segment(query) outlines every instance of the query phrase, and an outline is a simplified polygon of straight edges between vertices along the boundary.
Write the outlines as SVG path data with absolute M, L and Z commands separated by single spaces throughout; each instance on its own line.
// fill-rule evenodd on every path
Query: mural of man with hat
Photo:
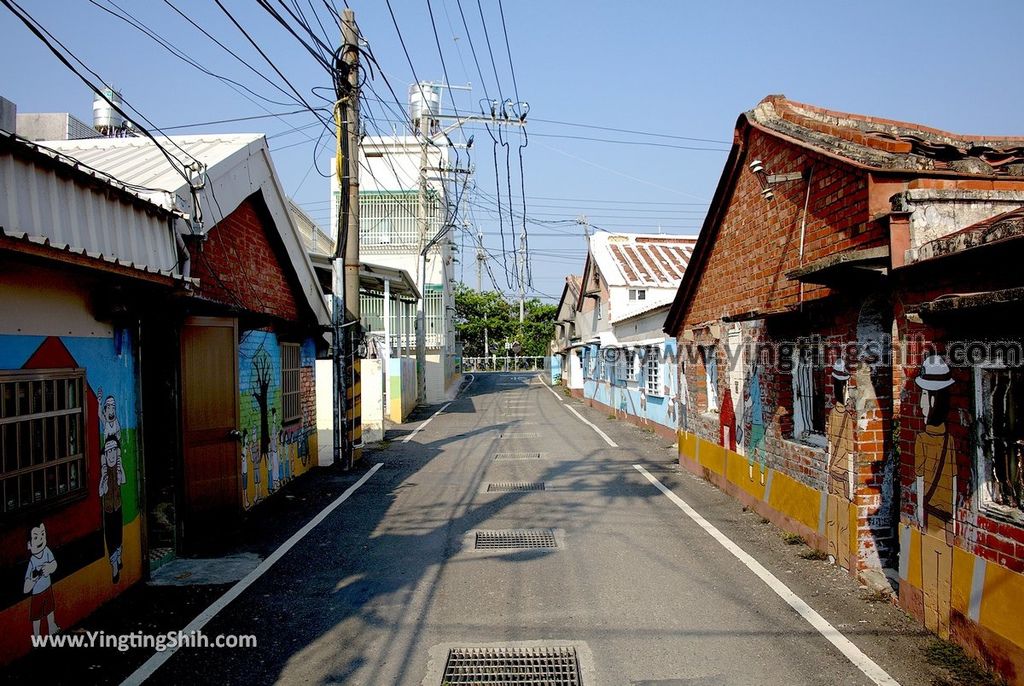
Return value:
M 916 479 L 917 517 L 922 530 L 922 548 L 921 557 L 926 626 L 943 637 L 948 637 L 948 620 L 950 612 L 950 585 L 952 566 L 952 547 L 954 510 L 957 487 L 957 460 L 955 442 L 949 434 L 946 423 L 950 408 L 950 388 L 954 383 L 949 366 L 940 355 L 932 355 L 925 360 L 914 382 L 921 390 L 920 405 L 926 428 L 916 436 L 913 453 Z
M 834 562 L 848 569 L 851 563 L 850 522 L 850 511 L 856 488 L 856 463 L 854 451 L 853 430 L 855 418 L 847 406 L 849 397 L 848 384 L 850 376 L 843 358 L 834 361 L 831 372 L 834 397 L 834 402 L 826 423 L 828 466 L 827 478 L 828 486 L 826 519 L 827 527 L 826 533 L 828 552 Z

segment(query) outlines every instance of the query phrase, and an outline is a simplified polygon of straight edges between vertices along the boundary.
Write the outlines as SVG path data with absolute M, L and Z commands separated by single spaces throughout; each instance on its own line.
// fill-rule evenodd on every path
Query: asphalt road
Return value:
M 844 573 L 824 563 L 801 560 L 773 527 L 703 482 L 679 471 L 669 442 L 554 393 L 534 375 L 485 374 L 406 443 L 400 441 L 426 417 L 397 430 L 390 445 L 367 454 L 366 467 L 384 463 L 366 482 L 205 627 L 205 633 L 253 633 L 260 640 L 258 649 L 178 651 L 150 677 L 149 683 L 270 683 L 423 684 L 431 657 L 446 656 L 445 646 L 529 642 L 576 646 L 584 661 L 586 685 L 868 684 L 870 679 L 762 581 L 632 466 L 640 464 L 782 581 L 900 684 L 930 684 L 937 673 L 924 661 L 923 648 L 930 639 L 890 604 L 866 601 L 864 591 Z M 469 534 L 492 529 L 554 529 L 561 547 L 550 549 L 475 551 Z M 487 483 L 544 482 L 544 491 L 489 493 Z M 496 453 L 542 453 L 539 459 L 494 460 Z M 569 410 L 571 405 L 619 446 L 615 448 Z

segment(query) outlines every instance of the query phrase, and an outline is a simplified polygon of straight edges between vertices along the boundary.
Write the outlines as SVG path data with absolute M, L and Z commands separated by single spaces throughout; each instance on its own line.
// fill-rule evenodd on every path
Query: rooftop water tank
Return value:
M 94 95 L 93 110 L 93 125 L 95 129 L 106 135 L 124 128 L 125 121 L 123 116 L 112 106 L 111 102 L 120 107 L 122 103 L 121 93 L 110 87 L 104 87 L 101 92 Z

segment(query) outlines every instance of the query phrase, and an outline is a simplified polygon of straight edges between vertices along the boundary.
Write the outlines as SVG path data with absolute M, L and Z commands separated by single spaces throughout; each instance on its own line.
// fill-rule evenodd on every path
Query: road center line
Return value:
M 402 443 L 408 443 L 415 435 L 429 424 L 432 420 L 446 409 L 450 405 L 452 400 L 444 405 L 433 414 L 411 433 L 406 436 L 402 439 Z
M 376 473 L 384 464 L 377 463 L 352 485 L 295 533 L 252 571 L 233 586 L 198 615 L 182 630 L 182 634 L 199 631 L 212 619 L 264 574 L 299 542 Z M 122 686 L 134 686 L 142 683 L 151 676 L 176 652 L 179 646 L 175 645 L 155 654 L 122 682 Z
M 756 575 L 773 591 L 786 602 L 874 683 L 880 686 L 899 686 L 898 682 L 867 656 L 854 644 L 762 565 L 725 535 L 683 500 L 640 465 L 634 464 L 635 468 L 697 524 Z

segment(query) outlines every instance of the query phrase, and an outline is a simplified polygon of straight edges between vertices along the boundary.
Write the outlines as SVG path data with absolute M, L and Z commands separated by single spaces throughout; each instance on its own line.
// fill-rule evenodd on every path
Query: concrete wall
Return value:
M 411 358 L 390 358 L 389 363 L 389 369 L 388 418 L 394 423 L 403 423 L 417 404 L 416 360 Z

